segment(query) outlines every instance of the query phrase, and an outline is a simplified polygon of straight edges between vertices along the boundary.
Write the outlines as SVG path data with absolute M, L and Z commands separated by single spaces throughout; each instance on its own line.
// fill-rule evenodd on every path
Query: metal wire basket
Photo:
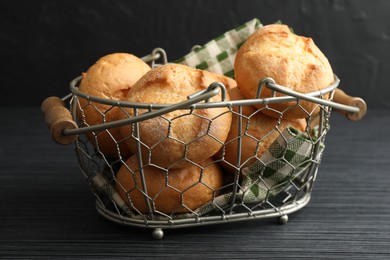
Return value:
M 332 85 L 320 91 L 304 94 L 298 93 L 277 84 L 272 79 L 266 78 L 259 83 L 259 88 L 268 88 L 275 92 L 274 97 L 239 100 L 226 100 L 226 87 L 217 81 L 202 91 L 189 96 L 187 100 L 176 104 L 154 104 L 134 103 L 89 96 L 79 91 L 78 87 L 81 77 L 74 79 L 70 85 L 71 93 L 62 99 L 51 97 L 42 102 L 42 109 L 54 140 L 61 144 L 75 143 L 75 149 L 80 167 L 96 199 L 96 209 L 105 218 L 120 224 L 152 229 L 153 238 L 162 239 L 165 229 L 257 219 L 276 218 L 282 223 L 287 223 L 289 214 L 299 210 L 308 204 L 325 145 L 325 138 L 330 126 L 330 117 L 332 109 L 340 111 L 352 120 L 358 120 L 364 116 L 367 107 L 362 99 L 350 97 L 338 89 L 339 80 L 336 75 Z M 165 116 L 172 111 L 182 110 L 186 116 L 195 115 L 197 110 L 219 108 L 227 108 L 224 113 L 233 115 L 237 123 L 236 136 L 227 141 L 221 142 L 220 152 L 212 157 L 206 164 L 191 161 L 185 152 L 182 159 L 196 168 L 197 176 L 192 184 L 181 190 L 170 183 L 171 168 L 147 163 L 140 159 L 146 155 L 140 151 L 146 147 L 140 140 L 139 125 L 146 120 L 163 117 L 169 129 L 174 119 Z M 286 102 L 292 102 L 291 106 L 301 108 L 301 101 L 308 101 L 315 104 L 315 110 L 306 112 L 306 128 L 302 131 L 290 128 L 282 129 L 283 112 L 279 112 L 279 118 L 275 120 L 275 126 L 267 133 L 260 137 L 253 137 L 248 129 L 251 121 L 258 114 L 272 109 L 271 104 Z M 103 119 L 106 113 L 114 108 L 123 110 L 131 108 L 136 114 L 127 118 L 95 125 L 88 125 L 83 114 L 87 106 L 98 110 L 94 104 L 108 105 L 107 111 L 99 111 Z M 127 197 L 121 196 L 117 178 L 118 170 L 123 167 L 127 168 L 134 184 L 132 191 L 136 191 L 143 197 L 145 209 L 141 211 L 134 202 L 130 191 L 126 191 Z M 257 148 L 269 135 L 274 135 L 273 142 L 263 155 L 252 154 L 249 159 L 243 159 L 243 143 L 251 141 Z M 126 162 L 127 158 L 122 154 L 120 147 L 128 137 L 136 142 L 137 170 L 130 169 Z M 99 148 L 97 135 L 102 132 L 107 133 L 117 145 L 117 156 L 113 157 L 106 156 Z M 225 171 L 223 184 L 218 187 L 210 187 L 204 176 L 211 165 L 216 165 Z M 151 195 L 146 174 L 146 167 L 154 167 L 161 171 L 163 177 L 159 191 Z M 190 190 L 200 186 L 203 188 L 195 192 L 209 192 L 209 199 L 206 203 L 195 208 L 187 205 Z M 158 205 L 159 198 L 166 195 L 166 190 L 173 191 L 172 199 L 177 200 L 179 210 L 164 213 Z M 153 67 L 159 59 L 161 64 L 167 62 L 166 53 L 158 48 L 143 59 Z M 109 130 L 125 125 L 131 126 L 132 131 L 127 138 L 116 140 Z M 234 162 L 227 162 L 226 155 L 232 142 L 236 142 Z M 221 101 L 211 103 L 209 99 L 221 93 Z M 243 112 L 248 106 L 254 110 L 249 115 Z M 79 105 L 82 98 L 88 101 L 86 106 Z M 147 147 L 149 156 L 157 150 Z M 203 135 L 213 139 L 212 134 L 207 131 Z M 63 102 L 69 100 L 69 111 Z M 183 143 L 184 151 L 191 142 Z M 261 109 L 254 109 L 253 105 L 262 105 Z M 223 164 L 229 166 L 230 173 L 226 173 L 226 168 Z M 215 118 L 207 119 L 211 125 Z M 172 138 L 167 130 L 166 138 Z

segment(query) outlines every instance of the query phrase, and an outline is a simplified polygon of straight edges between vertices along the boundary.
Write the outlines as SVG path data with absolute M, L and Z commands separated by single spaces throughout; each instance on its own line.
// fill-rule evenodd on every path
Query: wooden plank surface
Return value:
M 250 221 L 165 231 L 165 238 L 160 241 L 153 241 L 150 230 L 122 226 L 103 219 L 95 210 L 93 197 L 78 167 L 73 146 L 61 146 L 52 142 L 38 108 L 21 108 L 3 107 L 0 116 L 1 121 L 0 168 L 0 258 L 52 259 L 57 258 L 88 258 L 92 259 L 120 257 L 127 258 L 197 258 L 202 257 L 222 259 L 314 258 L 390 259 L 390 134 L 390 108 L 370 108 L 364 121 L 350 122 L 337 114 L 333 114 L 331 130 L 326 139 L 326 148 L 309 205 L 297 213 L 293 214 L 286 225 L 278 225 L 275 220 Z

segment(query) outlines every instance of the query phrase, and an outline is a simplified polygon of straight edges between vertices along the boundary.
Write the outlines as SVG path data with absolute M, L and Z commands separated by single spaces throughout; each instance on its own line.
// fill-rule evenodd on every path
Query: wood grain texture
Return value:
M 389 242 L 390 238 L 390 160 L 388 152 L 390 148 L 390 108 L 369 108 L 366 118 L 359 122 L 350 122 L 340 115 L 333 114 L 331 131 L 327 137 L 325 152 L 309 205 L 299 212 L 292 215 L 287 225 L 278 225 L 275 220 L 260 220 L 173 230 L 166 230 L 164 240 L 153 241 L 150 230 L 126 227 L 106 221 L 94 210 L 94 199 L 78 167 L 73 146 L 60 146 L 52 141 L 39 108 L 3 108 L 0 117 L 1 122 L 0 168 L 0 258 L 13 258 L 20 259 L 87 258 L 91 259 L 121 257 L 134 259 L 155 257 L 163 259 L 172 258 L 198 258 L 235 259 L 239 258 L 262 259 L 275 258 L 386 259 L 390 258 Z

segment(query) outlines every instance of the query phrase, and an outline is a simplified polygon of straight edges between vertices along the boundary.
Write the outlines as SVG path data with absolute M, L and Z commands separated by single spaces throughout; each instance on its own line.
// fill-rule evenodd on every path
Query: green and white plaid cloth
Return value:
M 212 72 L 226 75 L 233 78 L 234 74 L 234 61 L 238 49 L 252 33 L 262 26 L 261 22 L 255 18 L 238 27 L 228 31 L 225 33 L 214 39 L 177 60 L 175 62 L 199 69 L 206 70 Z

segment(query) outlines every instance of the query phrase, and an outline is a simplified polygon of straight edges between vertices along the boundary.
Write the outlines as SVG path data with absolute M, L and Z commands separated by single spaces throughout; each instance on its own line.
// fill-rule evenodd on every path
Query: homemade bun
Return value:
M 243 168 L 250 165 L 256 158 L 260 158 L 269 147 L 284 130 L 288 127 L 293 127 L 301 131 L 304 131 L 306 127 L 306 119 L 278 119 L 274 117 L 271 117 L 259 112 L 257 112 L 248 118 L 242 117 L 241 134 L 241 158 L 239 167 Z M 232 122 L 232 126 L 224 146 L 219 152 L 217 156 L 218 159 L 224 159 L 222 166 L 228 171 L 234 173 L 237 163 L 237 159 L 238 133 L 239 126 L 238 124 L 239 116 L 234 116 Z
M 202 168 L 191 164 L 184 168 L 178 169 L 171 169 L 166 171 L 150 165 L 145 166 L 142 168 L 145 180 L 145 187 L 152 211 L 158 211 L 166 214 L 177 213 L 184 213 L 197 208 L 210 201 L 218 194 L 220 189 L 223 185 L 223 173 L 217 163 L 212 164 L 212 159 L 207 159 L 204 163 Z M 140 170 L 138 164 L 138 159 L 134 154 L 126 162 L 126 166 L 122 165 L 116 176 L 116 190 L 125 202 L 141 213 L 149 213 L 148 205 L 145 201 L 144 188 L 140 176 Z
M 87 72 L 82 74 L 82 79 L 79 88 L 80 91 L 89 95 L 114 100 L 123 100 L 135 82 L 151 69 L 146 63 L 132 54 L 124 53 L 113 53 L 100 58 L 96 63 L 89 68 Z M 89 102 L 79 96 L 80 106 L 83 112 L 78 109 L 78 114 L 79 118 L 84 119 L 86 124 L 90 126 L 118 120 L 121 110 L 117 107 L 113 107 L 101 103 Z M 100 132 L 96 132 L 96 141 L 93 133 L 87 135 L 91 142 L 106 156 L 114 157 L 118 157 L 118 150 L 116 142 L 122 139 L 119 128 L 111 128 Z M 122 156 L 129 156 L 130 152 L 126 145 L 122 142 L 119 146 L 120 150 Z
M 165 168 L 172 167 L 177 169 L 190 161 L 199 163 L 212 156 L 220 149 L 228 134 L 232 116 L 227 107 L 187 110 L 178 109 L 167 114 L 142 121 L 138 123 L 139 133 L 139 138 L 143 160 Z M 127 101 L 155 104 L 174 104 L 187 100 L 188 96 L 206 88 L 212 83 L 218 81 L 226 85 L 235 84 L 234 80 L 220 75 L 178 64 L 166 64 L 153 69 L 138 81 L 128 93 Z M 121 128 L 122 135 L 130 138 L 126 141 L 131 151 L 135 153 L 137 148 L 134 138 L 133 128 L 130 124 Z M 221 101 L 221 93 L 209 99 L 210 102 Z M 133 109 L 127 109 L 127 113 L 131 116 L 135 113 Z M 138 114 L 148 112 L 140 109 Z
M 332 84 L 334 80 L 333 71 L 327 58 L 314 43 L 312 39 L 301 36 L 292 33 L 288 26 L 279 24 L 271 24 L 263 27 L 254 32 L 240 48 L 237 53 L 234 66 L 235 74 L 235 78 L 242 94 L 247 98 L 255 98 L 257 91 L 259 82 L 266 77 L 270 77 L 274 79 L 277 85 L 281 85 L 301 93 L 306 93 L 320 90 Z M 284 113 L 284 118 L 303 118 L 308 116 L 308 113 L 312 113 L 316 104 L 301 100 L 300 104 L 304 110 L 302 110 L 299 106 L 289 107 L 297 103 L 295 101 L 273 104 L 267 105 L 276 110 Z M 260 96 L 262 98 L 272 97 L 272 91 L 263 86 Z M 263 111 L 273 116 L 279 117 L 281 114 L 270 110 Z M 278 93 L 277 96 L 283 95 Z

